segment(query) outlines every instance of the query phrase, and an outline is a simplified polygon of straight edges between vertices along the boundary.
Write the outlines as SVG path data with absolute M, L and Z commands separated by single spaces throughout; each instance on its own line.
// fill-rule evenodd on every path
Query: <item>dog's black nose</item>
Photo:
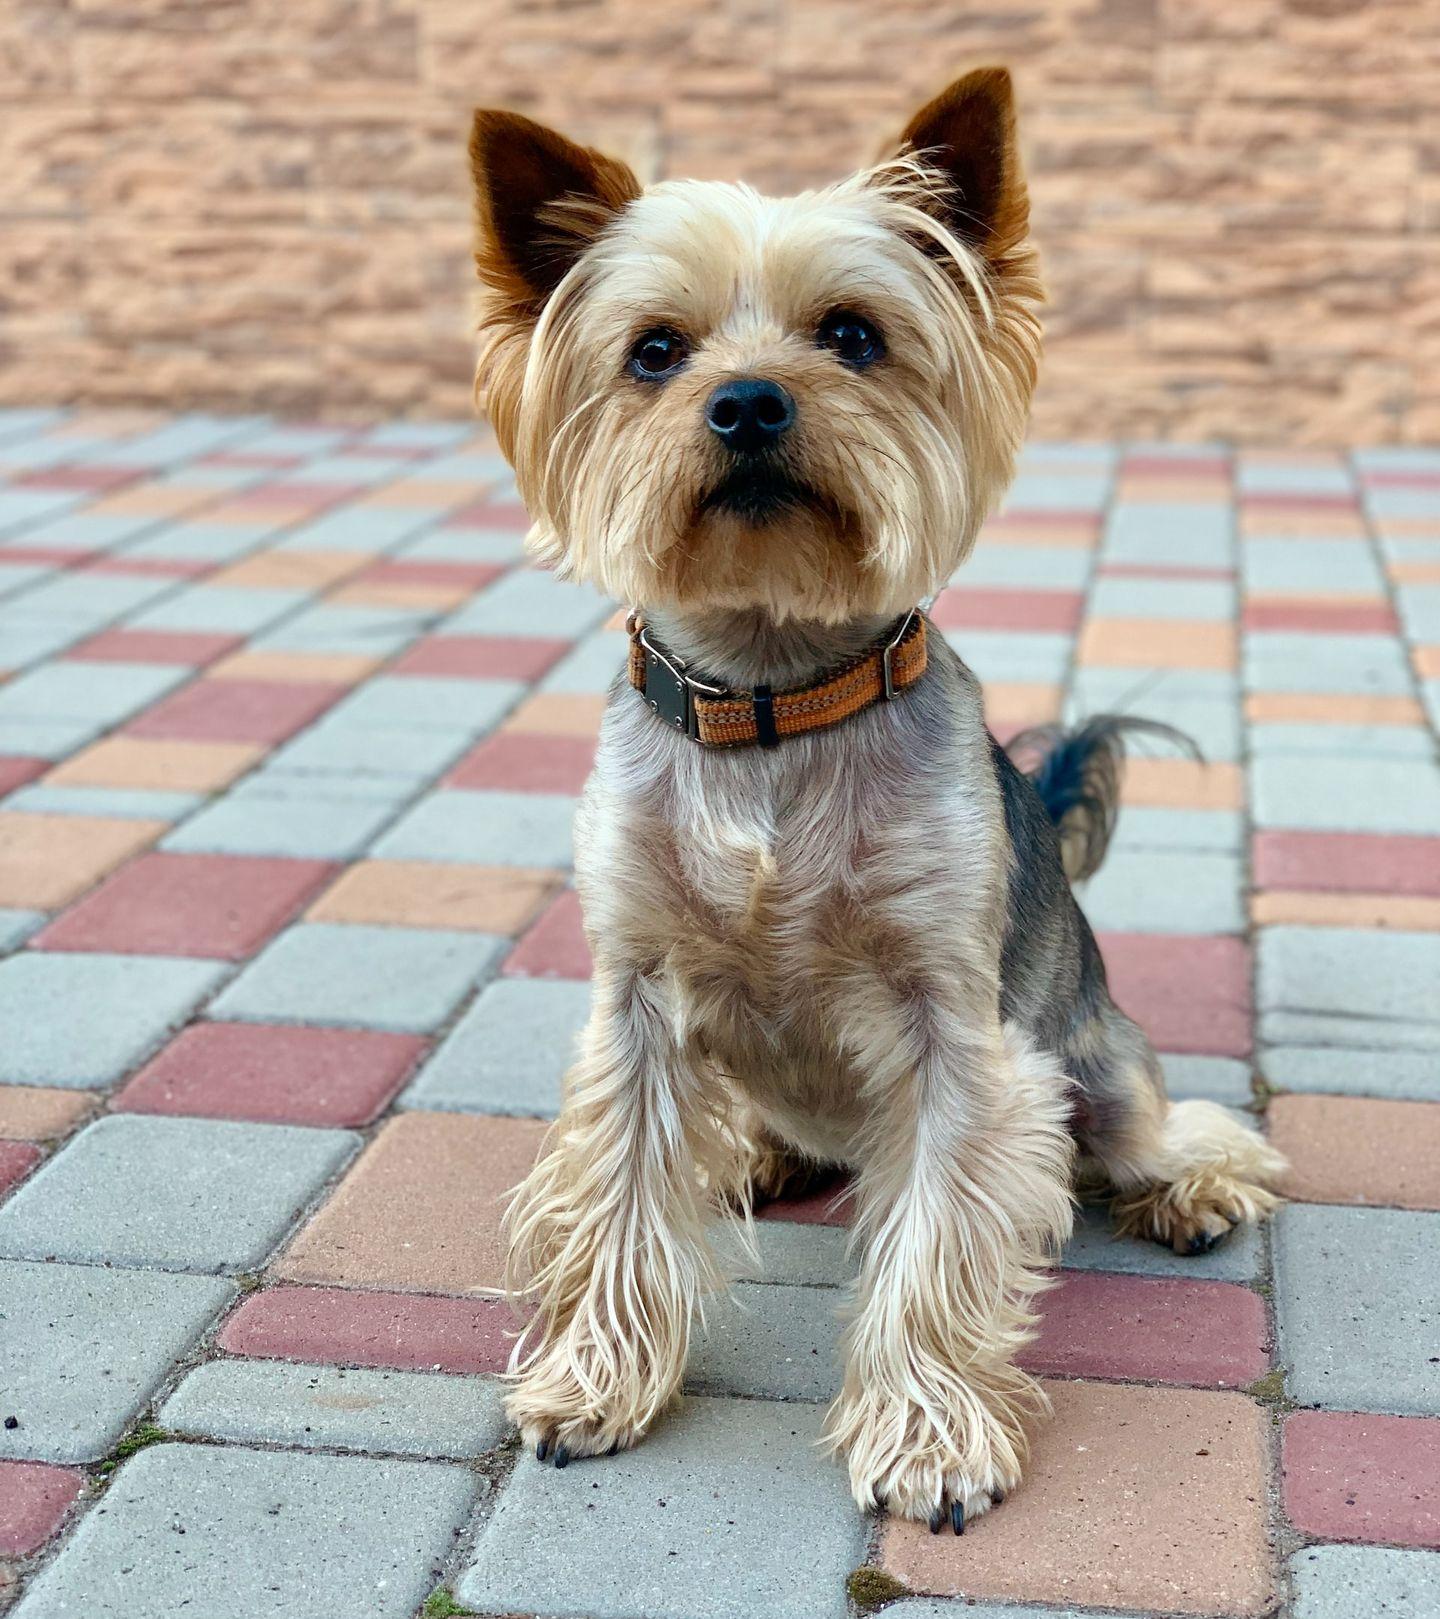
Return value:
M 733 453 L 751 453 L 772 446 L 793 423 L 795 415 L 794 400 L 783 387 L 770 379 L 742 378 L 722 384 L 710 396 L 705 409 L 706 420 L 711 429 Z

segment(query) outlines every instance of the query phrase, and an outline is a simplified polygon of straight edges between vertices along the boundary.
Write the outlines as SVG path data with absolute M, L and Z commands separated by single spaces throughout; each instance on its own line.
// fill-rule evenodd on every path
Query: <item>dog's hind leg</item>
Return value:
M 722 1281 L 705 1234 L 708 1202 L 702 1176 L 712 1186 L 732 1180 L 734 1143 L 720 1125 L 723 1112 L 705 1074 L 678 1040 L 668 986 L 657 976 L 597 966 L 592 1014 L 548 1150 L 521 1186 L 509 1214 L 511 1286 L 525 1280 L 537 1314 L 515 1352 L 507 1407 L 527 1443 L 562 1467 L 572 1457 L 630 1446 L 674 1396 L 683 1375 L 693 1310 L 702 1294 Z
M 1211 1101 L 1169 1099 L 1160 1066 L 1141 1030 L 1111 1005 L 1094 1016 L 1083 1040 L 1084 1059 L 1071 1065 L 1081 1079 L 1084 1100 L 1076 1127 L 1080 1147 L 1115 1194 L 1112 1209 L 1117 1233 L 1149 1238 L 1186 1255 L 1205 1252 L 1237 1225 L 1265 1218 L 1277 1204 L 1274 1188 L 1286 1170 L 1285 1160 L 1257 1132 Z

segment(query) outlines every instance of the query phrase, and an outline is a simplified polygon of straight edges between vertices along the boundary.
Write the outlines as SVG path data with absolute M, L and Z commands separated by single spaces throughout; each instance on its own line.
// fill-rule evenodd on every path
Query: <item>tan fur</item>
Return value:
M 855 1174 L 860 1275 L 845 1334 L 846 1380 L 826 1427 L 859 1502 L 922 1518 L 960 1507 L 972 1518 L 1018 1481 L 1039 1389 L 1014 1363 L 1071 1217 L 1071 1081 L 1058 1057 L 1000 1011 L 1011 847 L 976 681 L 939 638 L 928 672 L 900 699 L 774 749 L 703 750 L 658 722 L 629 687 L 616 687 L 576 824 L 576 877 L 595 965 L 593 1014 L 546 1153 L 517 1194 L 510 1216 L 512 1282 L 538 1309 L 517 1356 L 509 1407 L 527 1442 L 584 1455 L 634 1443 L 680 1387 L 693 1319 L 720 1279 L 706 1228 L 713 1217 L 748 1225 L 750 1204 L 802 1164 L 848 1165 Z M 548 566 L 635 604 L 673 652 L 733 686 L 800 684 L 845 660 L 950 577 L 1011 477 L 1037 368 L 1039 298 L 1007 76 L 994 69 L 960 81 L 912 122 L 892 159 L 823 191 L 775 200 L 738 185 L 668 182 L 640 192 L 624 169 L 509 114 L 478 114 L 472 152 L 477 188 L 480 384 L 534 521 L 531 551 Z M 704 504 L 726 463 L 702 409 L 715 384 L 744 375 L 778 380 L 794 399 L 796 422 L 775 454 L 812 497 L 768 522 L 743 521 Z M 838 307 L 883 328 L 888 352 L 871 370 L 851 370 L 817 340 L 817 326 Z M 662 386 L 636 379 L 627 362 L 636 338 L 660 324 L 684 334 L 689 357 Z M 1141 1145 L 1135 1164 L 1191 1176 L 1202 1167 L 1184 1117 Z

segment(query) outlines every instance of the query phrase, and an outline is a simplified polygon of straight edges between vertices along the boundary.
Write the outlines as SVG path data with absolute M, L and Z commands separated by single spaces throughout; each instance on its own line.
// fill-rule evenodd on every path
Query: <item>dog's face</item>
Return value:
M 620 600 L 655 608 L 759 607 L 774 617 L 828 621 L 903 611 L 948 579 L 1008 481 L 1025 425 L 1038 351 L 1037 284 L 1007 73 L 985 69 L 958 82 L 911 120 L 893 160 L 822 191 L 776 200 L 729 183 L 667 182 L 643 190 L 629 169 L 512 113 L 477 112 L 471 150 L 477 198 L 481 352 L 478 382 L 533 519 L 532 550 L 563 574 L 588 580 Z

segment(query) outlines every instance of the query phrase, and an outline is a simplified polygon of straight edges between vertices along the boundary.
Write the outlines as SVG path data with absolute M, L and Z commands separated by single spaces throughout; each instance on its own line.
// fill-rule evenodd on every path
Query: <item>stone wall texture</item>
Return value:
M 1038 429 L 1047 435 L 1224 436 L 1250 442 L 1440 441 L 1440 0 L 755 0 L 0 0 L 0 397 L 7 401 L 120 401 L 325 414 L 462 414 L 469 408 L 467 114 L 477 102 L 512 105 L 621 152 L 649 173 L 748 178 L 769 189 L 822 180 L 870 157 L 913 107 L 957 71 L 985 60 L 1008 61 L 1019 81 L 1036 221 L 1053 297 Z

